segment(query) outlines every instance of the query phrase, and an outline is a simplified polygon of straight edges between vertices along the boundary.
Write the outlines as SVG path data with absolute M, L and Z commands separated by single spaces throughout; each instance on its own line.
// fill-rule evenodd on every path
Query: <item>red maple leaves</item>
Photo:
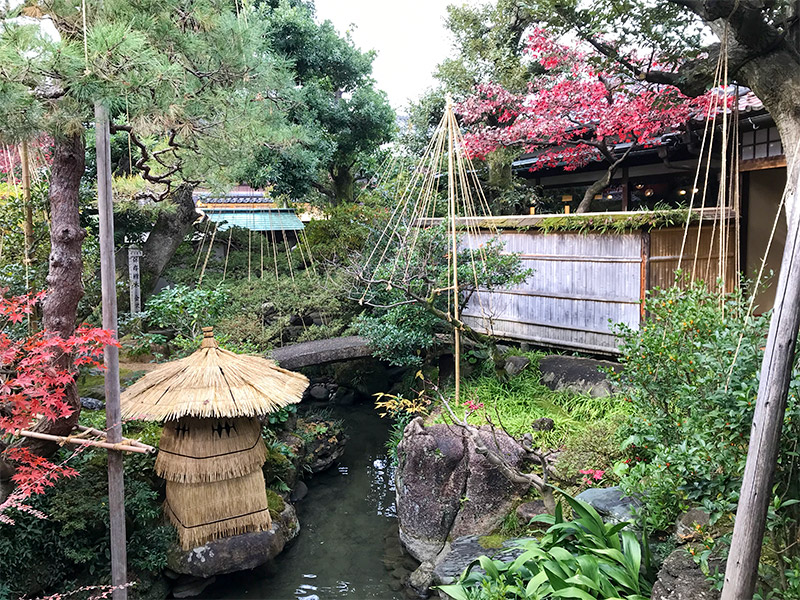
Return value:
M 0 290 L 0 318 L 6 322 L 0 335 L 0 437 L 15 436 L 19 430 L 27 429 L 41 419 L 54 420 L 70 416 L 74 410 L 67 400 L 67 390 L 74 382 L 78 366 L 102 367 L 103 346 L 118 343 L 110 331 L 84 326 L 79 327 L 71 337 L 65 339 L 46 331 L 39 331 L 32 334 L 23 333 L 26 328 L 22 323 L 33 313 L 36 305 L 44 297 L 44 293 L 7 297 L 4 290 Z M 16 501 L 42 491 L 53 484 L 58 477 L 75 475 L 75 471 L 64 464 L 57 465 L 22 448 L 9 447 L 3 452 L 4 457 L 17 464 L 14 480 L 17 485 Z
M 599 69 L 594 53 L 558 43 L 544 29 L 536 28 L 528 39 L 528 57 L 543 67 L 544 73 L 529 83 L 528 94 L 513 94 L 496 84 L 478 85 L 475 93 L 458 107 L 464 123 L 473 127 L 464 139 L 471 157 L 482 158 L 502 146 L 517 146 L 526 152 L 538 152 L 532 170 L 559 165 L 568 170 L 574 170 L 596 160 L 614 161 L 631 146 L 640 148 L 658 144 L 662 134 L 684 127 L 694 115 L 702 115 L 707 108 L 710 96 L 693 99 L 684 96 L 676 87 L 646 83 L 621 70 L 614 72 Z

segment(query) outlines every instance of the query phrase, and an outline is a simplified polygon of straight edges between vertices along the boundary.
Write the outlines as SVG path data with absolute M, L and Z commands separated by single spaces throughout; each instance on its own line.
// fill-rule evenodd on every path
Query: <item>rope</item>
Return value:
M 203 278 L 213 246 L 214 241 L 218 228 L 215 222 L 215 227 L 212 236 L 201 271 L 197 286 L 198 288 L 201 287 L 202 282 Z
M 224 265 L 222 281 L 224 282 L 226 277 L 228 263 L 231 244 L 232 237 L 233 233 L 233 227 L 230 227 L 229 232 L 229 237 L 224 261 Z
M 272 250 L 276 282 L 280 281 L 279 280 L 279 272 L 277 258 L 277 242 L 274 229 L 270 228 L 270 233 L 271 231 Z
M 740 211 L 741 207 L 740 188 L 740 146 L 739 141 L 740 137 L 739 108 L 739 88 L 737 83 L 735 95 L 736 99 L 734 106 L 734 116 L 733 121 L 735 125 L 734 138 L 734 156 L 733 160 L 734 170 L 734 198 L 735 238 L 735 246 L 734 250 L 735 260 L 735 272 L 737 279 L 742 272 L 741 257 L 741 233 L 740 228 L 741 224 Z
M 291 257 L 290 254 L 290 249 L 288 240 L 285 229 L 281 229 L 281 231 L 286 251 L 287 262 L 291 279 L 293 283 L 296 283 L 295 280 Z
M 751 321 L 756 298 L 761 282 L 765 268 L 766 262 L 773 243 L 780 217 L 784 209 L 790 183 L 796 174 L 790 171 L 787 165 L 787 182 L 781 197 L 765 251 L 762 257 L 758 273 L 752 289 L 745 318 L 744 326 L 747 327 Z M 743 328 L 738 340 L 736 348 L 734 352 L 726 382 L 726 392 L 730 383 L 734 368 L 740 352 L 745 333 Z M 796 142 L 792 157 L 791 167 L 795 172 L 798 167 L 797 160 L 800 155 L 800 139 Z M 800 189 L 795 189 L 795 194 L 800 193 Z M 787 217 L 787 231 L 789 225 Z
M 202 255 L 203 246 L 204 246 L 208 231 L 210 229 L 211 219 L 208 219 L 206 223 L 206 228 L 201 238 L 201 243 L 198 249 L 197 254 L 197 258 L 194 266 L 193 273 L 197 272 L 197 267 L 199 266 L 199 262 Z
M 397 193 L 394 210 L 362 263 L 361 278 L 366 280 L 366 285 L 358 294 L 363 305 L 377 279 L 391 289 L 394 282 L 401 281 L 415 288 L 419 278 L 425 279 L 425 273 L 416 272 L 426 268 L 418 262 L 431 262 L 442 241 L 432 234 L 431 227 L 439 224 L 443 215 L 446 227 L 445 256 L 434 258 L 446 272 L 447 282 L 443 288 L 436 288 L 437 282 L 425 280 L 426 294 L 443 295 L 440 302 L 446 301 L 446 316 L 454 326 L 454 354 L 456 369 L 455 398 L 458 403 L 460 391 L 461 326 L 456 324 L 461 320 L 462 305 L 466 309 L 473 302 L 472 298 L 460 293 L 462 284 L 470 295 L 474 294 L 488 332 L 492 326 L 480 287 L 478 260 L 482 260 L 481 276 L 486 275 L 487 250 L 481 242 L 485 234 L 479 226 L 486 224 L 483 218 L 492 214 L 471 163 L 464 153 L 464 144 L 451 100 L 449 102 L 419 164 L 410 174 L 410 180 L 406 187 Z M 467 263 L 471 272 L 465 278 Z M 490 231 L 497 231 L 489 224 Z
M 699 176 L 702 169 L 702 161 L 708 139 L 708 133 L 712 130 L 712 139 L 709 146 L 702 196 L 701 208 L 696 241 L 691 281 L 694 281 L 699 241 L 702 226 L 703 210 L 705 203 L 713 143 L 713 130 L 716 122 L 717 110 L 719 98 L 715 95 L 709 104 L 705 119 L 704 128 L 697 168 L 691 192 L 690 200 L 685 223 L 683 237 L 678 262 L 677 271 L 680 271 L 687 241 L 689 228 L 694 207 L 694 202 L 698 189 Z M 721 71 L 721 60 L 718 59 L 714 77 L 714 87 L 716 87 Z

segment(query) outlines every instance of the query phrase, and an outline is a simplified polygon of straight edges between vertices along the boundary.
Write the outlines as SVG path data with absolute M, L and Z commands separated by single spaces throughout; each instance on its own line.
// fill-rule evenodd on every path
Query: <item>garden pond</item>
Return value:
M 247 598 L 270 600 L 321 600 L 345 598 L 358 599 L 400 600 L 404 596 L 396 576 L 400 567 L 394 567 L 393 562 L 404 561 L 399 552 L 395 506 L 394 470 L 385 447 L 389 423 L 379 417 L 371 403 L 334 407 L 331 418 L 342 419 L 349 440 L 344 454 L 337 464 L 310 480 L 308 495 L 296 505 L 302 531 L 268 569 L 222 576 L 201 597 L 227 600 Z

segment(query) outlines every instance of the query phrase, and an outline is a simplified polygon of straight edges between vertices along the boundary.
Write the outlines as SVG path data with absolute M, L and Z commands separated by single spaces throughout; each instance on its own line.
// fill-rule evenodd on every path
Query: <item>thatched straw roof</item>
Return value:
M 161 436 L 155 470 L 159 476 L 170 481 L 185 483 L 203 483 L 221 481 L 243 476 L 261 468 L 266 458 L 266 448 L 261 433 L 261 426 L 257 418 L 249 417 L 212 419 L 185 417 L 179 420 L 166 423 Z
M 123 393 L 121 399 L 123 419 L 159 421 L 174 420 L 184 416 L 207 417 L 213 418 L 261 415 L 276 411 L 290 404 L 299 402 L 308 384 L 307 377 L 281 368 L 272 361 L 259 357 L 237 354 L 221 349 L 213 337 L 213 328 L 204 328 L 204 338 L 200 349 L 188 357 L 167 363 L 148 373 Z

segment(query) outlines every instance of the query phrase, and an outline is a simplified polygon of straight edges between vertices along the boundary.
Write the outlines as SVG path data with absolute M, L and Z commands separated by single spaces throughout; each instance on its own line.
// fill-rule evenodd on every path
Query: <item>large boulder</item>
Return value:
M 176 573 L 205 579 L 218 575 L 256 568 L 266 563 L 279 554 L 287 543 L 298 535 L 300 528 L 294 508 L 287 502 L 278 518 L 274 518 L 270 529 L 266 531 L 249 533 L 216 540 L 187 551 L 176 548 L 168 554 L 168 568 Z
M 400 538 L 409 553 L 421 562 L 429 561 L 441 551 L 459 511 L 467 480 L 466 441 L 462 436 L 442 425 L 424 428 L 421 418 L 416 418 L 405 427 L 403 439 L 398 447 L 399 464 L 396 473 L 397 508 Z
M 396 473 L 397 507 L 401 541 L 412 556 L 421 562 L 432 562 L 443 549 L 448 539 L 473 534 L 487 534 L 499 526 L 512 507 L 515 499 L 527 492 L 528 486 L 510 483 L 497 468 L 478 452 L 469 435 L 462 428 L 445 425 L 424 426 L 421 418 L 416 418 L 407 426 L 398 449 L 399 464 Z M 492 432 L 487 426 L 480 431 L 481 443 L 504 456 L 511 465 L 522 468 L 525 457 L 525 451 L 503 432 Z
M 539 365 L 543 383 L 553 390 L 567 390 L 577 393 L 587 393 L 595 397 L 607 396 L 613 394 L 613 387 L 607 376 L 601 369 L 609 369 L 619 372 L 621 368 L 619 364 L 608 361 L 603 361 L 579 357 L 556 355 L 541 358 Z
M 711 588 L 706 577 L 685 549 L 679 548 L 671 553 L 665 560 L 660 570 L 652 591 L 651 600 L 718 600 L 721 594 Z

